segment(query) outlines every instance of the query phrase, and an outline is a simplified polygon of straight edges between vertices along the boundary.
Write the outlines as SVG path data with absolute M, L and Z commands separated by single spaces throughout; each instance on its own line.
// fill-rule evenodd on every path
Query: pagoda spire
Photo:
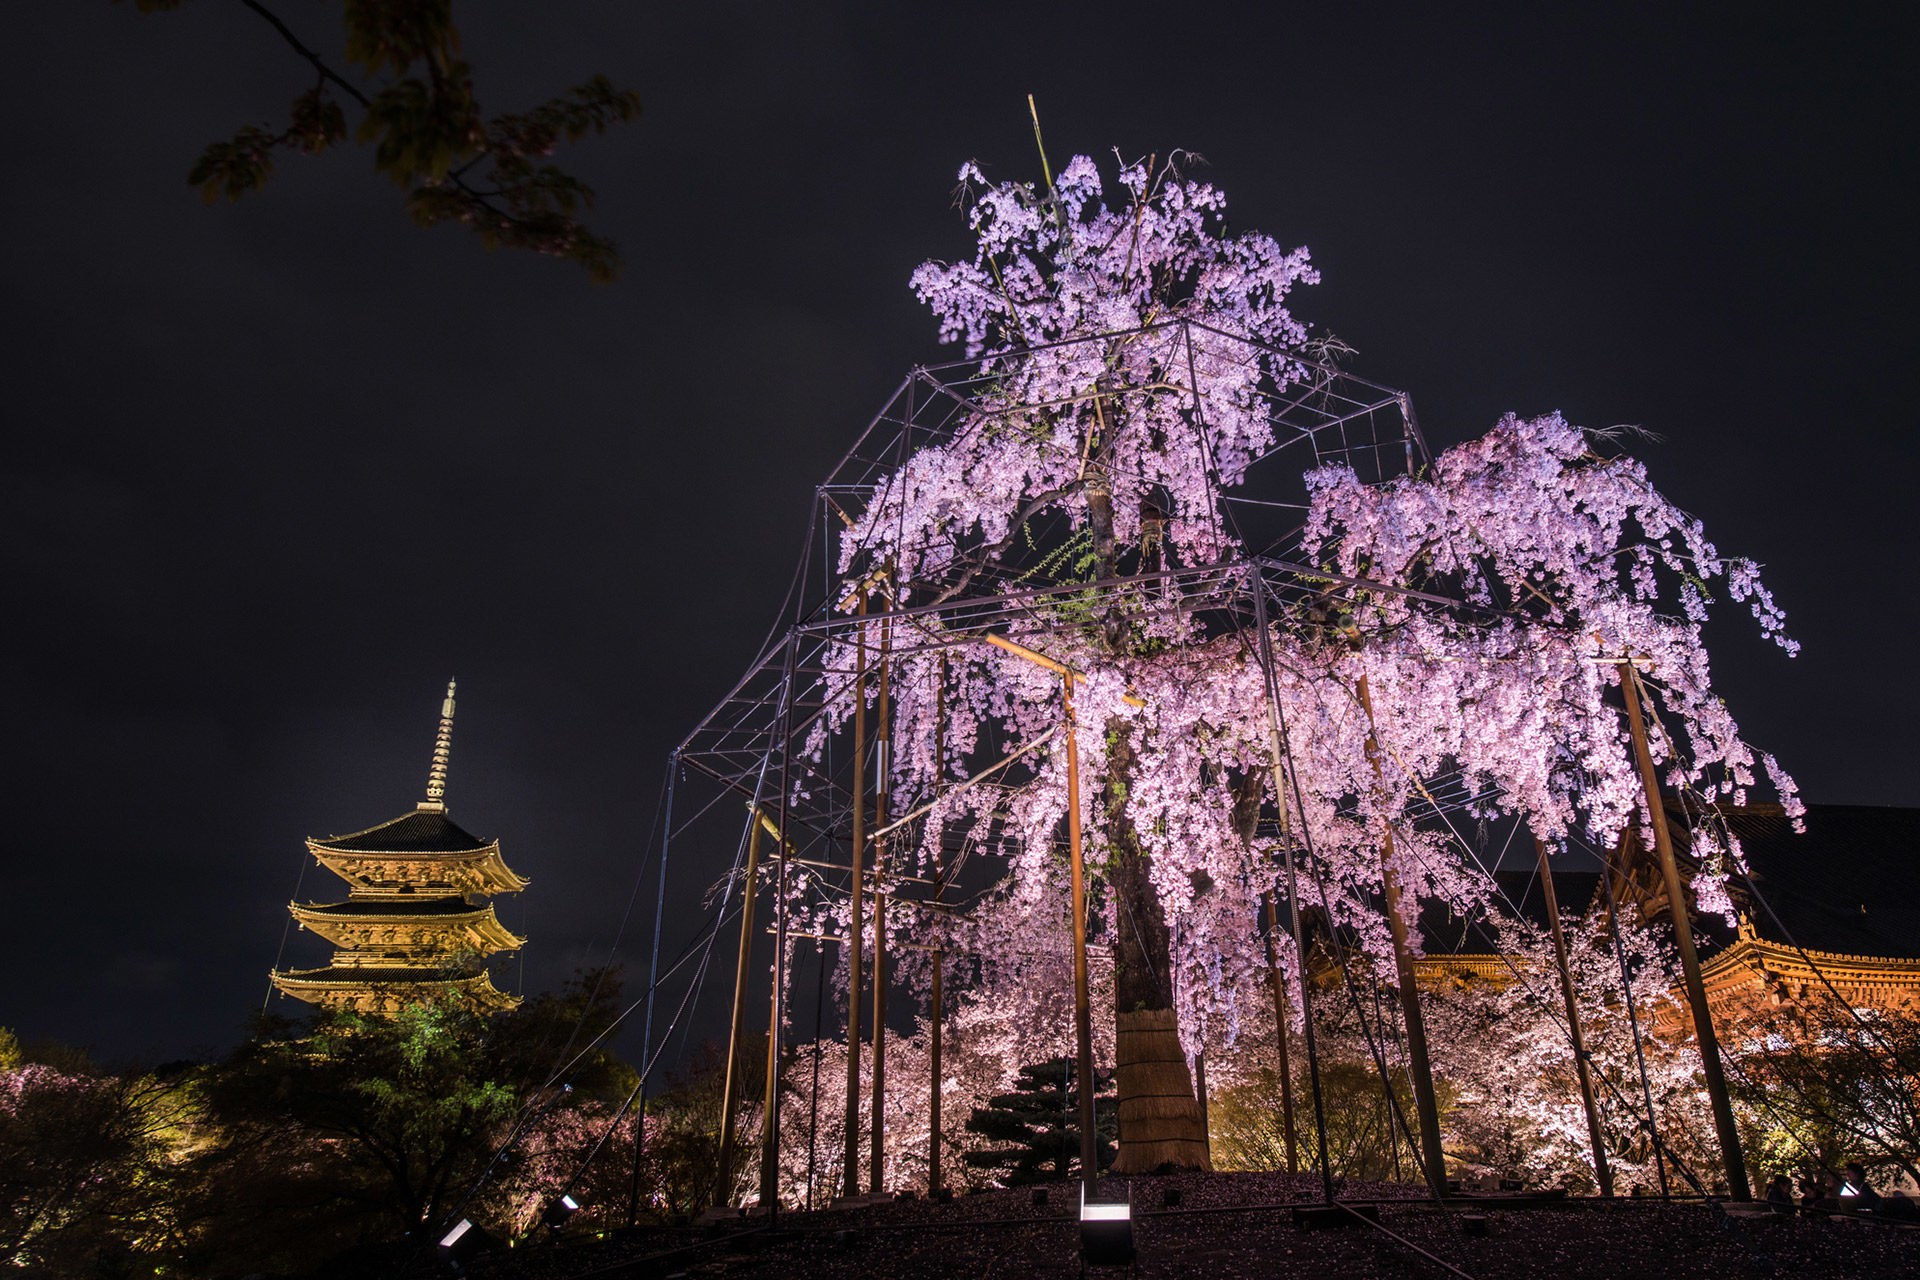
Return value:
M 416 807 L 419 811 L 444 812 L 446 808 L 444 800 L 450 759 L 452 724 L 455 708 L 456 680 L 450 679 L 441 713 L 426 792 L 426 799 Z

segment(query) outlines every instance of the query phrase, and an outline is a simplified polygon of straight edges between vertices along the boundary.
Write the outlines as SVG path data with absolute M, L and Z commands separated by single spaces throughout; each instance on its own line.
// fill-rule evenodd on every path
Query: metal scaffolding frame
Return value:
M 1272 443 L 1249 461 L 1238 484 L 1218 491 L 1216 509 L 1238 553 L 1218 564 L 1148 568 L 1095 582 L 1045 580 L 1045 549 L 1057 545 L 1065 517 L 1058 512 L 1034 514 L 1026 547 L 1010 543 L 949 559 L 932 578 L 889 588 L 898 601 L 885 615 L 890 659 L 993 642 L 1016 650 L 1081 625 L 1059 603 L 1151 590 L 1158 606 L 1193 613 L 1211 634 L 1259 634 L 1363 593 L 1397 595 L 1471 625 L 1489 612 L 1458 598 L 1337 575 L 1298 559 L 1298 535 L 1307 506 L 1303 475 L 1318 466 L 1348 466 L 1363 483 L 1378 484 L 1418 475 L 1433 462 L 1405 393 L 1192 320 L 1173 320 L 1120 334 L 1104 334 L 1038 349 L 913 369 L 814 493 L 804 547 L 776 624 L 747 670 L 672 753 L 670 812 L 687 815 L 665 833 L 669 845 L 738 804 L 749 811 L 727 884 L 754 893 L 742 863 L 776 861 L 782 885 L 790 864 L 810 865 L 816 884 L 854 885 L 853 844 L 874 852 L 874 866 L 859 873 L 862 886 L 886 876 L 888 901 L 928 905 L 951 887 L 951 875 L 917 880 L 886 868 L 886 833 L 913 821 L 928 796 L 893 796 L 900 817 L 864 831 L 853 815 L 868 748 L 848 749 L 846 728 L 830 732 L 818 757 L 801 748 L 835 699 L 874 673 L 834 665 L 829 657 L 841 644 L 870 633 L 876 620 L 855 608 L 838 566 L 859 560 L 863 547 L 844 545 L 864 513 L 882 501 L 915 450 L 955 442 L 970 432 L 1019 429 L 1023 417 L 1072 407 L 1073 401 L 1023 399 L 1023 362 L 1042 352 L 1055 362 L 1082 360 L 1099 397 L 1172 396 L 1193 425 L 1206 423 L 1209 394 L 1196 372 L 1196 351 L 1216 369 L 1223 359 L 1245 362 L 1234 393 L 1253 398 L 1272 426 Z M 775 943 L 769 1064 L 761 1199 L 772 1202 L 777 1166 L 781 1009 L 786 983 L 786 893 L 775 896 Z M 1147 344 L 1155 352 L 1151 385 L 1114 384 L 1106 356 L 1120 343 Z M 1424 798 L 1436 818 L 1469 808 L 1475 799 L 1467 788 L 1434 779 Z M 1300 909 L 1290 858 L 1284 885 L 1275 889 L 1293 911 Z M 754 935 L 743 935 L 738 992 L 744 992 Z M 1275 782 L 1282 777 L 1284 744 L 1275 729 Z M 744 996 L 735 995 L 734 1035 L 740 1035 Z M 1444 1170 L 1426 1170 L 1437 1197 Z M 852 1194 L 852 1134 L 848 1134 L 848 1193 Z M 1284 830 L 1285 815 L 1263 822 Z

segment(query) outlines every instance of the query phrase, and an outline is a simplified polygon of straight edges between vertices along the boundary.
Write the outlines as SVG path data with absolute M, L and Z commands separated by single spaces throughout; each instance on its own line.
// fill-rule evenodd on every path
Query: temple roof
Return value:
M 457 825 L 444 810 L 432 810 L 422 808 L 359 832 L 309 840 L 311 847 L 344 852 L 401 853 L 462 853 L 480 851 L 498 842 L 479 840 Z
M 1731 832 L 1740 840 L 1755 886 L 1766 904 L 1744 902 L 1746 885 L 1736 876 L 1732 893 L 1762 937 L 1811 949 L 1848 955 L 1894 958 L 1920 957 L 1920 808 L 1808 804 L 1804 833 L 1796 833 L 1777 804 L 1723 808 Z M 1733 934 L 1711 916 L 1702 921 L 1702 929 L 1724 944 Z
M 487 976 L 483 971 L 466 974 L 449 974 L 445 968 L 430 966 L 404 966 L 382 967 L 342 965 L 335 964 L 324 968 L 278 972 L 273 975 L 275 981 L 291 981 L 297 983 L 369 985 L 391 984 L 414 985 L 422 984 L 459 986 Z
M 296 913 L 345 918 L 362 917 L 394 917 L 481 914 L 488 910 L 487 906 L 470 904 L 464 897 L 399 896 L 391 898 L 352 900 L 328 904 L 297 904 Z
M 467 974 L 450 975 L 442 969 L 418 967 L 373 968 L 334 965 L 324 969 L 277 971 L 270 976 L 275 986 L 284 993 L 310 1002 L 388 1012 L 415 1001 L 414 988 L 448 989 L 471 1008 L 488 1012 L 517 1007 L 521 998 L 497 990 L 484 969 Z

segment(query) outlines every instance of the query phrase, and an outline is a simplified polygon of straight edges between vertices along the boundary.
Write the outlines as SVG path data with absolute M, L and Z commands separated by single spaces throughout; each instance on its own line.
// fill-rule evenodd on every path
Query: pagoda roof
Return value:
M 410 985 L 441 985 L 460 986 L 487 976 L 484 972 L 449 974 L 446 969 L 434 966 L 399 966 L 383 967 L 343 965 L 335 964 L 324 968 L 278 972 L 273 975 L 276 981 L 284 980 L 309 984 L 377 985 L 389 984 Z
M 408 988 L 452 988 L 471 1007 L 488 1012 L 517 1007 L 521 999 L 495 989 L 486 970 L 450 975 L 445 970 L 427 967 L 356 967 L 335 965 L 327 968 L 271 973 L 273 984 L 286 994 L 311 1002 L 347 1004 L 352 1007 L 395 1008 L 410 1001 L 400 994 Z
M 293 917 L 306 927 L 350 952 L 375 951 L 386 957 L 401 958 L 392 948 L 425 945 L 431 950 L 444 951 L 444 945 L 432 943 L 433 939 L 463 935 L 467 945 L 484 954 L 520 948 L 526 940 L 502 926 L 491 904 L 472 905 L 460 897 L 421 897 L 398 895 L 374 899 L 354 899 L 334 904 L 289 904 Z M 348 967 L 338 956 L 334 967 Z
M 460 896 L 432 897 L 403 895 L 376 899 L 351 900 L 328 904 L 295 904 L 295 913 L 339 918 L 479 915 L 490 909 L 484 905 L 473 905 Z
M 362 831 L 344 835 L 310 839 L 307 843 L 314 848 L 343 852 L 423 854 L 477 852 L 497 845 L 498 841 L 482 841 L 458 826 L 443 809 L 421 808 Z

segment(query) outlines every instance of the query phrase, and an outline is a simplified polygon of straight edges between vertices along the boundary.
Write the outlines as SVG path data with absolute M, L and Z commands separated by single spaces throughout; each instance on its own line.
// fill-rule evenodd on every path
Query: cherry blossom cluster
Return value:
M 1221 193 L 1182 176 L 1175 166 L 1124 165 L 1112 208 L 1094 162 L 1075 156 L 1048 191 L 1008 182 L 976 192 L 969 213 L 978 244 L 972 261 L 923 264 L 911 286 L 939 317 L 943 340 L 963 340 L 997 390 L 949 439 L 923 447 L 886 481 L 842 541 L 842 572 L 886 567 L 897 583 L 934 582 L 1039 515 L 1058 514 L 1084 529 L 1088 487 L 1111 493 L 1116 536 L 1127 546 L 1157 538 L 1172 563 L 1209 564 L 1235 549 L 1222 530 L 1217 498 L 1273 440 L 1262 389 L 1291 382 L 1300 368 L 1294 352 L 1307 334 L 1284 306 L 1292 287 L 1318 281 L 1304 249 L 1287 251 L 1263 234 L 1226 235 Z M 971 163 L 960 172 L 967 190 L 984 179 Z
M 957 911 L 898 905 L 885 921 L 898 973 L 918 988 L 927 947 L 940 947 L 977 987 L 1032 1015 L 1036 1039 L 1057 1033 L 1064 1014 L 1025 993 L 1068 989 L 1067 734 L 1076 742 L 1095 945 L 1113 942 L 1121 908 L 1102 883 L 1119 828 L 1138 840 L 1171 932 L 1169 984 L 1188 1051 L 1221 1034 L 1231 1039 L 1267 1001 L 1265 944 L 1254 921 L 1293 858 L 1304 901 L 1388 973 L 1393 949 L 1380 902 L 1390 876 L 1410 920 L 1426 902 L 1491 919 L 1502 914 L 1491 879 L 1467 853 L 1462 824 L 1518 820 L 1547 840 L 1575 834 L 1605 848 L 1649 815 L 1622 713 L 1621 661 L 1643 673 L 1652 752 L 1668 788 L 1741 802 L 1764 777 L 1797 812 L 1793 781 L 1746 741 L 1711 685 L 1701 623 L 1715 588 L 1750 606 L 1763 632 L 1791 651 L 1779 611 L 1750 563 L 1721 557 L 1697 522 L 1658 493 L 1639 462 L 1614 455 L 1558 416 L 1505 419 L 1417 474 L 1371 486 L 1340 465 L 1312 471 L 1302 555 L 1325 576 L 1294 583 L 1260 643 L 1247 607 L 1257 576 L 1221 523 L 1220 500 L 1275 437 L 1271 392 L 1296 378 L 1303 331 L 1283 306 L 1291 287 L 1315 279 L 1304 252 L 1283 253 L 1266 237 L 1225 235 L 1218 192 L 1168 171 L 1121 170 L 1122 200 L 1110 209 L 1095 165 L 1076 157 L 1049 192 L 1009 183 L 985 188 L 970 206 L 978 247 L 970 262 L 923 265 L 913 286 L 991 378 L 958 428 L 925 444 L 879 480 L 840 538 L 843 611 L 864 593 L 873 610 L 847 623 L 824 653 L 808 750 L 816 761 L 845 737 L 862 686 L 873 730 L 883 674 L 891 713 L 883 783 L 896 813 L 926 805 L 924 817 L 887 837 L 880 856 L 892 874 L 953 875 L 955 859 L 986 860 L 992 883 Z M 1001 635 L 1075 672 L 1070 715 L 1060 674 L 924 610 L 904 619 L 887 611 L 960 599 L 980 569 L 1011 562 L 1038 535 L 1062 555 L 1093 535 L 1105 499 L 1118 560 L 1220 574 L 1201 604 L 1167 579 L 1104 580 L 1007 612 Z M 850 926 L 846 897 L 797 875 L 792 903 L 812 932 L 843 937 Z M 1713 910 L 1739 847 L 1709 833 L 1696 893 Z M 1236 800 L 1257 787 L 1261 821 L 1248 828 Z M 978 785 L 962 781 L 1009 755 L 1018 758 Z M 1012 579 L 986 575 L 978 591 L 989 600 Z

